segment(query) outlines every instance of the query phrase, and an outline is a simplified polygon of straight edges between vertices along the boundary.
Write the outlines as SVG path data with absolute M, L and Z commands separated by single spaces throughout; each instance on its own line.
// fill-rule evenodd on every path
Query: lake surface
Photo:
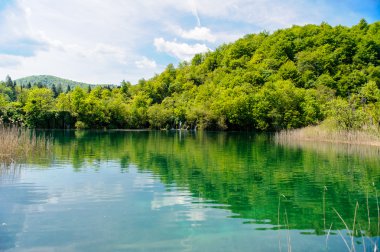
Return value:
M 54 144 L 51 153 L 31 157 L 18 167 L 4 168 L 0 174 L 0 251 L 289 251 L 348 251 L 353 245 L 357 251 L 372 251 L 380 243 L 378 198 L 380 178 L 380 151 L 376 148 L 312 143 L 276 144 L 269 135 L 242 133 L 127 131 L 91 132 L 81 131 L 56 131 L 52 133 Z

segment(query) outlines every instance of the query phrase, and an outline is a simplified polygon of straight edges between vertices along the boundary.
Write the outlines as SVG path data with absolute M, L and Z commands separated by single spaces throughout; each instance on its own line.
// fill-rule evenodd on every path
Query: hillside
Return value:
M 147 113 L 153 113 L 148 124 L 158 127 L 186 122 L 188 125 L 211 129 L 238 129 L 277 130 L 302 127 L 319 123 L 328 117 L 334 117 L 338 126 L 344 128 L 362 127 L 366 123 L 379 126 L 380 116 L 380 22 L 369 24 L 362 19 L 358 24 L 352 27 L 339 26 L 333 27 L 326 23 L 319 25 L 294 26 L 290 28 L 278 30 L 271 34 L 265 32 L 247 35 L 233 43 L 222 45 L 212 52 L 197 55 L 189 62 L 183 62 L 176 68 L 172 65 L 168 66 L 164 72 L 149 80 L 140 82 L 136 89 L 135 94 L 143 94 L 152 100 Z M 152 116 L 157 113 L 161 116 Z
M 15 80 L 17 84 L 18 85 L 22 86 L 20 85 L 27 86 L 29 82 L 33 87 L 34 83 L 36 85 L 39 83 L 49 88 L 51 88 L 53 84 L 57 87 L 60 83 L 62 85 L 62 89 L 65 91 L 70 84 L 71 89 L 77 86 L 84 88 L 89 88 L 87 87 L 93 84 L 89 84 L 70 80 L 57 77 L 48 75 L 32 75 L 34 76 L 30 76 L 18 79 Z

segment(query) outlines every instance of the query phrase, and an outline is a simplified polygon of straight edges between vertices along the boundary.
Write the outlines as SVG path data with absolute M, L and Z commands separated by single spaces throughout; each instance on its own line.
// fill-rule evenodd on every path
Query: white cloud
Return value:
M 19 65 L 22 59 L 23 58 L 19 56 L 9 55 L 1 55 L 0 53 L 0 68 L 2 67 L 6 67 L 10 68 Z M 4 77 L 5 76 L 0 76 L 0 78 Z
M 182 1 L 172 0 L 153 1 L 149 0 L 114 0 L 110 1 L 96 0 L 13 0 L 13 3 L 7 5 L 0 12 L 0 73 L 9 73 L 13 79 L 33 74 L 50 74 L 85 82 L 118 83 L 124 79 L 134 82 L 141 78 L 148 78 L 168 64 L 172 59 L 161 53 L 155 55 L 156 51 L 164 52 L 181 60 L 188 60 L 196 53 L 205 52 L 221 43 L 233 41 L 244 34 L 287 27 L 293 24 L 318 23 L 325 21 L 334 24 L 350 25 L 364 16 L 351 5 L 341 1 L 337 3 L 325 0 L 318 1 L 282 0 L 186 0 Z M 338 5 L 345 16 L 335 12 Z M 362 4 L 368 7 L 371 0 L 364 0 Z M 180 38 L 181 42 L 173 40 L 174 36 Z M 193 45 L 192 40 L 201 41 Z M 150 55 L 150 59 L 144 58 L 144 55 Z
M 134 81 L 142 77 L 151 77 L 145 75 L 146 73 L 138 70 L 134 62 L 141 57 L 135 52 L 139 44 L 135 42 L 145 36 L 143 32 L 139 32 L 136 5 L 131 5 L 132 8 L 128 8 L 124 1 L 116 0 L 111 4 L 100 1 L 83 0 L 79 2 L 72 0 L 63 1 L 39 0 L 17 0 L 14 4 L 0 14 L 0 30 L 5 31 L 0 34 L 0 54 L 3 60 L 0 67 L 0 72 L 7 72 L 14 78 L 35 74 L 50 74 L 81 81 L 96 83 L 118 83 L 125 78 Z M 8 56 L 6 62 L 4 53 L 16 55 L 12 57 Z M 13 43 L 9 43 L 11 37 Z
M 28 25 L 26 17 L 28 16 L 28 12 L 19 6 L 17 5 L 8 5 L 2 12 L 0 9 L 0 55 L 19 56 L 30 57 L 35 55 L 39 51 L 48 49 L 47 45 L 37 37 L 35 37 L 32 31 Z
M 181 60 L 190 60 L 194 55 L 198 53 L 202 53 L 206 52 L 210 50 L 205 44 L 199 44 L 199 43 L 192 45 L 190 45 L 186 43 L 179 43 L 175 41 L 167 41 L 162 38 L 155 38 L 154 40 L 154 44 L 156 48 L 159 52 L 165 52 Z
M 171 191 L 173 192 L 166 192 L 163 194 L 159 194 L 155 193 L 153 199 L 151 203 L 151 208 L 155 210 L 158 209 L 165 207 L 179 205 L 189 205 L 191 202 L 192 197 L 188 194 L 190 193 L 184 193 L 180 194 L 175 191 Z
M 160 210 L 161 208 L 177 206 L 175 211 L 177 218 L 184 218 L 189 221 L 196 222 L 204 221 L 207 219 L 207 215 L 208 209 L 201 206 L 190 204 L 194 200 L 189 192 L 185 192 L 171 191 L 172 192 L 167 192 L 159 194 L 154 192 L 153 200 L 151 202 L 151 210 Z
M 179 28 L 175 28 L 175 32 L 180 36 L 185 39 L 190 39 L 194 40 L 205 41 L 214 43 L 216 40 L 216 36 L 212 34 L 210 29 L 206 27 L 196 27 L 192 29 L 187 31 L 182 29 L 178 27 Z
M 151 60 L 145 57 L 141 57 L 143 58 L 140 60 L 135 61 L 136 66 L 141 69 L 153 69 L 157 68 L 157 63 L 153 60 Z

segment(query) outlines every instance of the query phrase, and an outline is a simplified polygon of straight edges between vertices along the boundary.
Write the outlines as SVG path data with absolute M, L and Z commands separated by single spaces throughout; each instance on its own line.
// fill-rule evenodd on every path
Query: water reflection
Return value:
M 333 147 L 286 146 L 272 144 L 269 136 L 250 133 L 119 132 L 90 132 L 58 131 L 54 134 L 54 149 L 51 159 L 32 158 L 28 163 L 32 169 L 25 171 L 27 176 L 19 176 L 20 181 L 35 181 L 46 186 L 41 198 L 42 190 L 32 191 L 38 194 L 24 193 L 31 202 L 26 201 L 25 205 L 34 205 L 36 212 L 45 213 L 41 226 L 45 230 L 60 227 L 56 234 L 68 238 L 67 232 L 74 232 L 69 237 L 79 236 L 97 250 L 110 248 L 105 245 L 107 241 L 120 241 L 116 247 L 133 250 L 139 248 L 162 250 L 195 249 L 194 244 L 208 244 L 212 241 L 233 249 L 234 240 L 228 237 L 229 245 L 218 239 L 232 236 L 240 241 L 239 248 L 253 246 L 249 242 L 253 236 L 269 243 L 263 250 L 278 250 L 278 240 L 282 249 L 287 249 L 287 236 L 291 235 L 294 247 L 302 247 L 302 239 L 315 246 L 315 251 L 325 247 L 326 232 L 331 228 L 329 235 L 329 248 L 344 248 L 344 243 L 338 232 L 344 233 L 345 225 L 333 209 L 337 211 L 346 223 L 354 223 L 355 209 L 358 202 L 355 220 L 356 229 L 363 230 L 368 249 L 372 248 L 379 234 L 377 195 L 380 177 L 380 163 L 377 155 L 370 155 Z M 102 244 L 97 244 L 90 235 L 82 234 L 88 229 L 82 228 L 75 231 L 68 231 L 64 228 L 74 226 L 82 218 L 87 224 L 106 229 L 93 231 L 92 236 L 106 237 Z M 24 218 L 29 226 L 36 226 L 39 220 L 30 216 L 30 211 L 24 211 Z M 3 218 L 9 218 L 10 208 L 17 204 L 10 199 L 11 204 L 2 208 Z M 1 233 L 0 237 L 14 236 L 25 231 L 19 228 L 11 234 Z M 62 247 L 70 245 L 57 238 L 55 242 Z M 121 234 L 119 230 L 126 230 L 128 238 Z M 23 236 L 25 243 L 36 244 Z M 361 237 L 358 231 L 355 240 L 360 242 Z M 234 237 L 233 232 L 238 232 L 240 238 Z M 1 186 L 0 196 L 5 197 Z
M 342 212 L 342 216 L 351 220 L 357 200 L 361 206 L 365 206 L 368 193 L 369 209 L 377 210 L 375 196 L 376 188 L 379 184 L 379 160 L 377 155 L 364 156 L 360 153 L 346 152 L 347 149 L 331 148 L 324 152 L 308 148 L 293 148 L 286 146 L 274 145 L 268 140 L 268 136 L 245 133 L 202 133 L 198 134 L 175 132 L 102 132 L 92 133 L 84 132 L 80 135 L 56 137 L 57 143 L 55 153 L 57 159 L 70 160 L 77 170 L 89 163 L 98 160 L 119 160 L 121 172 L 130 164 L 136 165 L 140 172 L 152 172 L 167 186 L 175 185 L 189 189 L 193 196 L 211 200 L 224 205 L 228 205 L 230 210 L 242 218 L 260 220 L 271 220 L 274 225 L 277 218 L 278 195 L 287 196 L 283 203 L 284 208 L 293 209 L 289 213 L 289 222 L 294 229 L 314 229 L 319 233 L 323 228 L 318 220 L 323 216 L 322 207 L 324 188 L 328 189 L 325 196 L 326 209 L 333 207 Z M 336 215 L 329 212 L 326 217 L 330 222 L 334 222 L 337 228 L 342 228 Z M 377 233 L 376 229 L 372 231 L 373 235 Z M 313 214 L 314 218 L 310 218 L 309 214 Z M 65 133 L 64 134 L 76 134 L 73 132 Z M 371 217 L 376 218 L 376 212 Z M 363 216 L 363 220 L 369 217 Z
M 372 159 L 378 162 L 378 158 L 380 155 L 380 146 L 373 146 L 362 144 L 333 143 L 329 142 L 315 142 L 304 140 L 300 140 L 298 139 L 294 141 L 283 141 L 273 140 L 278 144 L 289 148 L 296 149 L 308 150 L 313 151 L 317 153 L 321 153 L 325 155 L 330 155 L 334 156 L 339 155 L 352 156 L 356 156 L 361 158 Z
M 16 211 L 19 209 L 29 209 L 29 211 L 34 212 L 40 210 L 36 206 L 47 198 L 46 192 L 42 191 L 39 187 L 29 183 L 22 183 L 15 186 L 13 184 L 5 183 L 1 183 L 0 200 L 1 204 L 0 213 L 0 251 L 16 247 L 17 243 L 17 235 L 26 228 L 24 224 L 26 217 L 23 211 Z
M 0 163 L 0 183 L 4 183 L 15 180 L 19 177 L 21 170 L 21 165 L 15 164 L 16 163 L 11 163 L 3 164 L 5 163 Z

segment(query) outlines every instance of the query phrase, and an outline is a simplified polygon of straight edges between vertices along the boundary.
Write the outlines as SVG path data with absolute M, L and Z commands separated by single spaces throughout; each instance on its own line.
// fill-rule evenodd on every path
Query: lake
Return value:
M 0 251 L 272 251 L 347 251 L 353 247 L 358 251 L 373 251 L 379 244 L 379 207 L 378 198 L 380 178 L 380 148 L 358 146 L 306 143 L 276 144 L 269 134 L 212 132 L 111 131 L 92 132 L 87 131 L 50 131 L 54 144 L 50 153 L 32 157 L 16 167 L 2 168 L 0 175 Z

